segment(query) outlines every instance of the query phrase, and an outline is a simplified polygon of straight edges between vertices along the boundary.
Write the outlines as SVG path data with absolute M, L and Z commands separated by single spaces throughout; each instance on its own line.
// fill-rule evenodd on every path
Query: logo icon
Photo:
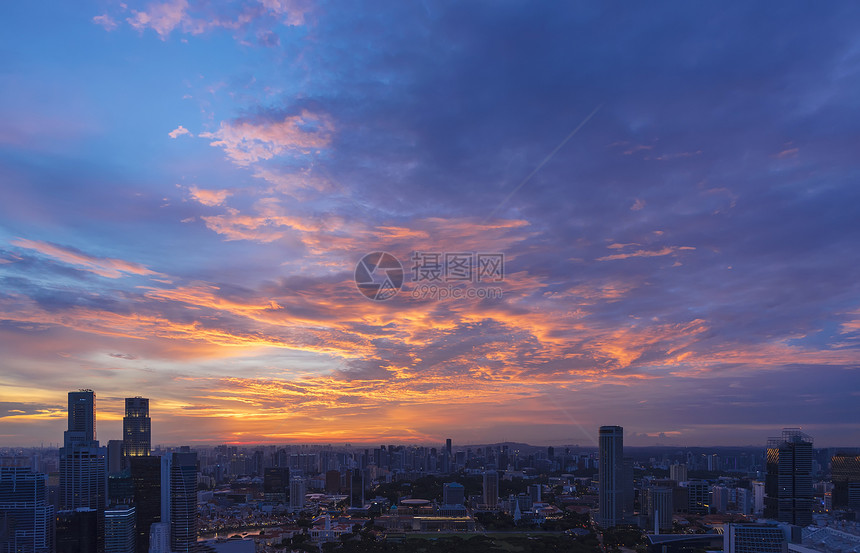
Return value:
M 397 258 L 386 252 L 373 252 L 365 255 L 356 265 L 354 277 L 358 290 L 367 298 L 376 301 L 385 301 L 395 296 L 402 287 L 404 278 L 403 267 Z

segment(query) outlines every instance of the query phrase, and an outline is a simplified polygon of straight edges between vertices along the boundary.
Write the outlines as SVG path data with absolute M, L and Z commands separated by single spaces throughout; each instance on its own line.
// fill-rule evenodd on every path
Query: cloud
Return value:
M 174 139 L 182 135 L 188 135 L 193 137 L 193 134 L 181 125 L 167 134 Z
M 658 257 L 676 254 L 678 252 L 688 250 L 695 250 L 695 247 L 685 246 L 667 246 L 656 250 L 638 250 L 634 252 L 614 254 L 608 256 L 598 257 L 596 261 L 604 261 L 619 260 L 638 257 Z M 614 245 L 609 247 L 611 247 L 620 245 Z
M 107 278 L 116 279 L 129 275 L 139 275 L 146 276 L 160 274 L 139 264 L 115 258 L 99 257 L 92 256 L 70 247 L 44 242 L 26 239 L 16 239 L 11 241 L 11 244 L 19 247 L 36 251 L 42 254 L 72 265 L 80 267 L 86 270 Z
M 633 204 L 630 208 L 631 211 L 638 211 L 644 208 L 646 204 L 644 200 L 637 198 Z
M 333 120 L 327 115 L 303 110 L 300 114 L 271 119 L 263 118 L 252 120 L 238 120 L 221 123 L 219 130 L 212 132 L 203 132 L 198 135 L 205 138 L 214 138 L 210 145 L 223 148 L 228 157 L 238 165 L 246 166 L 254 162 L 288 154 L 293 155 L 309 154 L 327 147 L 330 143 L 334 129 Z
M 206 206 L 213 207 L 223 205 L 227 198 L 232 195 L 231 191 L 225 189 L 219 190 L 212 190 L 200 189 L 195 185 L 193 185 L 188 188 L 191 198 Z
M 159 34 L 163 41 L 178 26 L 184 22 L 187 24 L 190 20 L 187 15 L 188 5 L 188 0 L 171 0 L 161 3 L 153 3 L 148 6 L 147 10 L 141 11 L 132 10 L 132 17 L 127 19 L 128 23 L 134 28 L 141 31 L 150 28 Z
M 119 24 L 110 16 L 106 14 L 101 15 L 92 17 L 92 22 L 96 24 L 101 25 L 105 30 L 110 31 L 114 30 Z

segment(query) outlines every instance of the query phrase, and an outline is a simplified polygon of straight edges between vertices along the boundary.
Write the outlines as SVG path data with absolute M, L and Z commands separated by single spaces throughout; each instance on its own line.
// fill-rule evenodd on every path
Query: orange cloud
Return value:
M 232 193 L 228 190 L 224 189 L 218 190 L 212 190 L 200 189 L 195 184 L 189 187 L 189 193 L 192 198 L 203 205 L 213 207 L 222 205 Z
M 86 270 L 107 278 L 118 279 L 128 274 L 141 275 L 160 275 L 142 265 L 114 258 L 92 256 L 76 250 L 54 244 L 26 239 L 14 239 L 10 244 L 32 250 L 66 263 L 80 267 Z
M 280 121 L 263 120 L 259 122 L 246 121 L 222 122 L 218 131 L 199 133 L 201 137 L 214 139 L 210 145 L 223 148 L 228 157 L 238 165 L 245 166 L 257 161 L 269 159 L 286 154 L 305 154 L 328 147 L 334 132 L 334 124 L 329 116 L 304 110 L 298 115 L 286 116 Z

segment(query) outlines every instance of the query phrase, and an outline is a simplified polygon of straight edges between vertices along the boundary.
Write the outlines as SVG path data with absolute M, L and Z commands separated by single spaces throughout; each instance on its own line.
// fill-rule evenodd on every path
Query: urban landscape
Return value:
M 454 0 L 1 0 L 0 5 L 0 553 L 860 553 L 860 2 Z
M 860 549 L 860 447 L 815 449 L 812 438 L 796 428 L 787 428 L 761 448 L 737 447 L 680 449 L 668 447 L 624 448 L 624 429 L 619 426 L 601 426 L 598 432 L 598 447 L 542 447 L 513 443 L 461 447 L 449 440 L 435 447 L 398 444 L 366 448 L 324 445 L 238 447 L 233 445 L 152 449 L 148 398 L 126 397 L 122 438 L 102 444 L 96 439 L 96 393 L 88 389 L 68 393 L 68 426 L 61 449 L 0 449 L 0 551 L 7 553 L 129 553 L 330 551 L 538 551 L 689 553 L 722 549 L 725 553 L 846 553 Z

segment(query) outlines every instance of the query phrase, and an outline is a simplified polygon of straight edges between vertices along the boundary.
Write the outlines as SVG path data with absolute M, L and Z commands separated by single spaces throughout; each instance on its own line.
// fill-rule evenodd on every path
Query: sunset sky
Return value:
M 99 440 L 119 439 L 124 396 L 150 397 L 154 444 L 247 443 L 476 443 L 511 440 L 548 445 L 594 445 L 599 424 L 623 425 L 630 445 L 761 445 L 784 426 L 800 426 L 822 446 L 860 443 L 860 3 L 661 4 L 554 2 L 317 2 L 311 0 L 100 2 L 4 2 L 0 8 L 0 446 L 59 443 L 65 426 L 67 391 L 90 387 L 98 394 Z M 413 299 L 409 273 L 415 252 L 501 252 L 505 257 L 502 299 Z M 372 251 L 390 251 L 405 267 L 408 280 L 396 298 L 376 303 L 359 294 L 353 277 L 357 261 Z

